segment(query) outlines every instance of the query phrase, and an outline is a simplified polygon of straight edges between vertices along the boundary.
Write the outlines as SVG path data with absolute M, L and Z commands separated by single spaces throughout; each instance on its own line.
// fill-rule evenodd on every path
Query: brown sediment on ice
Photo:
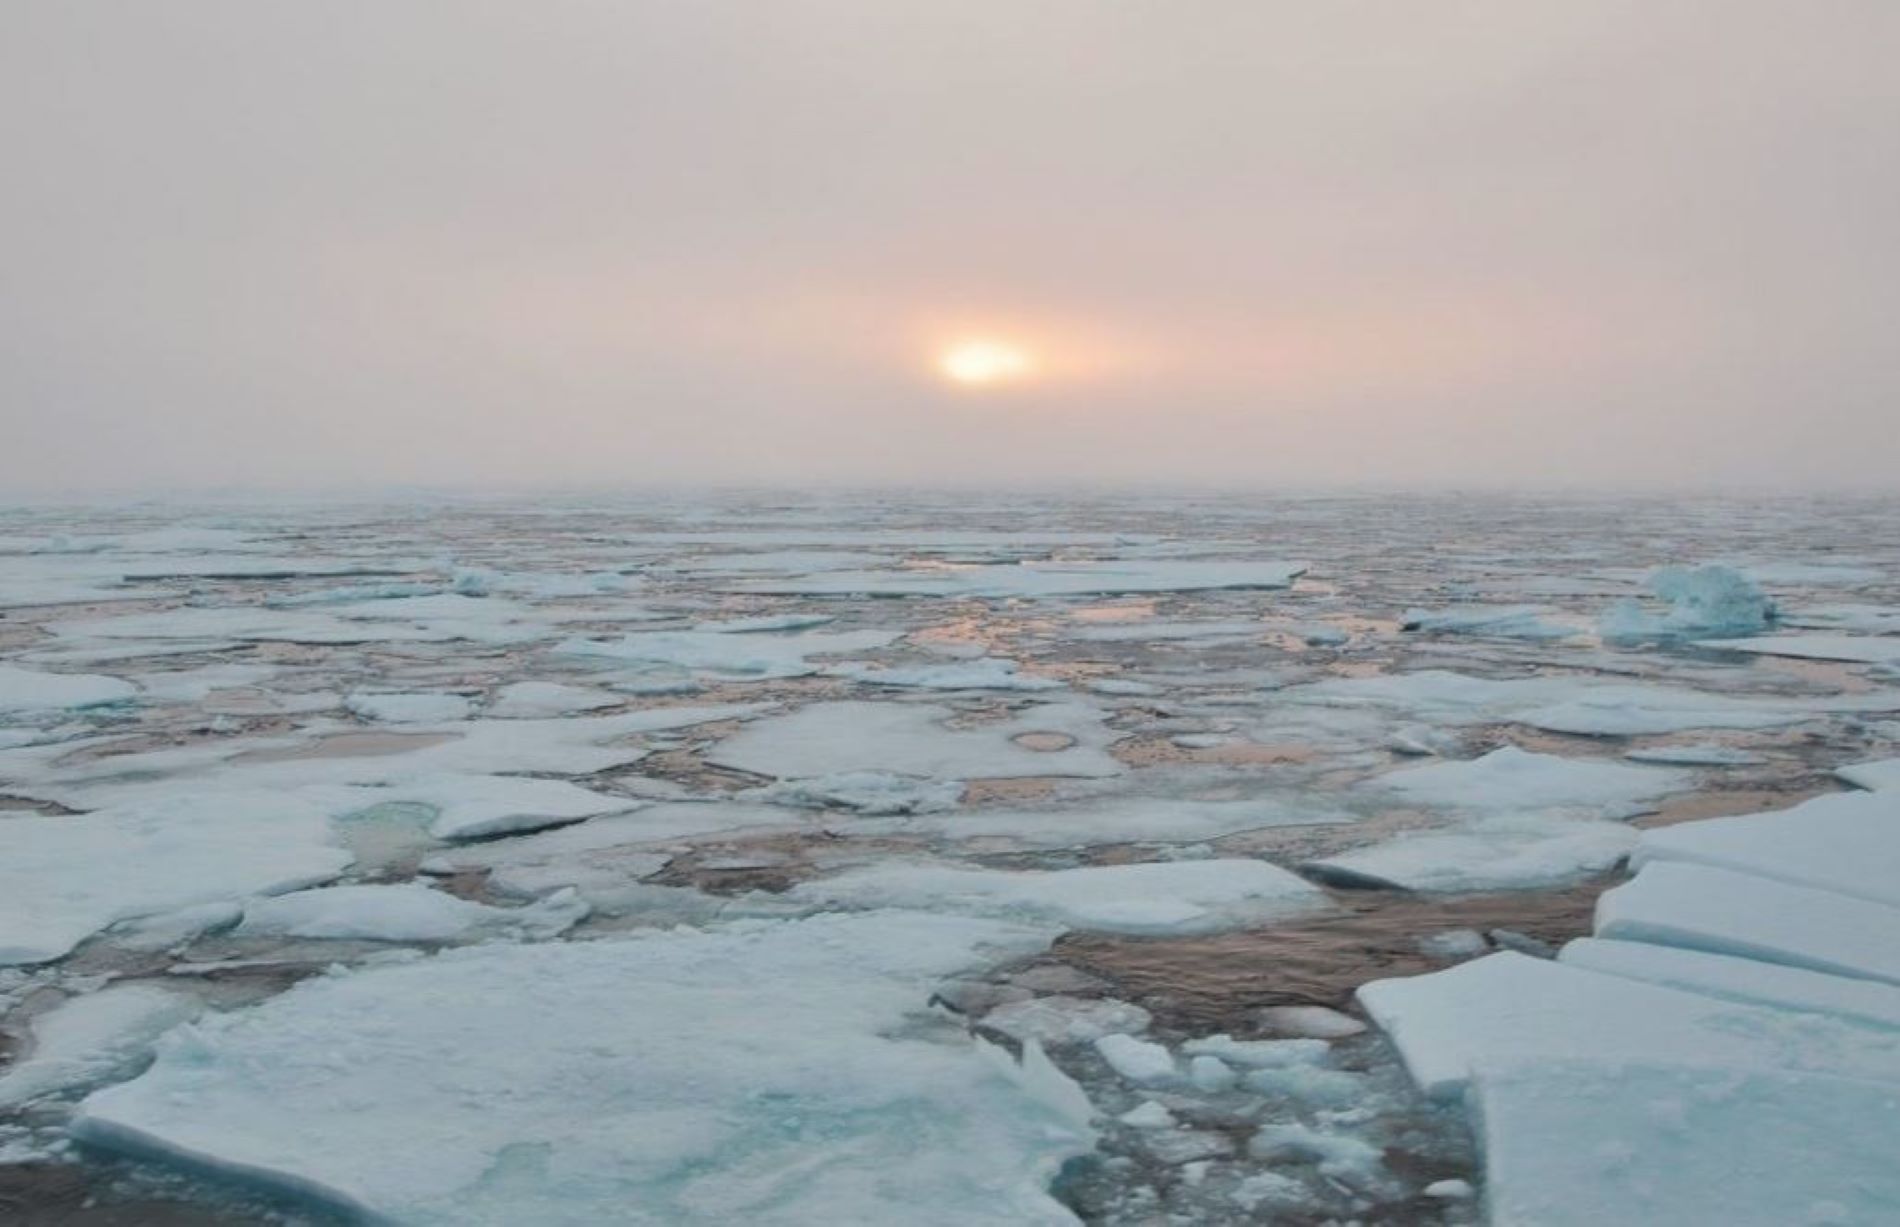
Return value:
M 1118 996 L 1145 1006 L 1166 1024 L 1199 1034 L 1222 1030 L 1242 1035 L 1255 1029 L 1251 1014 L 1266 1006 L 1311 1004 L 1347 1009 L 1358 986 L 1375 979 L 1427 973 L 1449 964 L 1420 950 L 1419 939 L 1448 930 L 1508 930 L 1554 946 L 1590 932 L 1595 899 L 1619 878 L 1608 875 L 1564 890 L 1441 896 L 1401 892 L 1338 892 L 1334 911 L 1265 928 L 1197 937 L 1133 938 L 1074 933 L 1058 940 L 1051 952 L 1056 960 L 1111 982 Z
M 1074 781 L 1052 776 L 1047 777 L 990 778 L 967 781 L 962 798 L 962 804 L 969 807 L 1026 805 L 1048 800 L 1065 784 Z

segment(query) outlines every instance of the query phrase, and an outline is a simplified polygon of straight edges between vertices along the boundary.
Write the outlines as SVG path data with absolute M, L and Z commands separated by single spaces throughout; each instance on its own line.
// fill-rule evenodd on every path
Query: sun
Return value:
M 942 376 L 954 383 L 971 387 L 988 386 L 1021 380 L 1034 374 L 1036 365 L 1031 353 L 1019 346 L 991 339 L 966 339 L 954 343 L 942 350 L 937 359 L 937 367 Z

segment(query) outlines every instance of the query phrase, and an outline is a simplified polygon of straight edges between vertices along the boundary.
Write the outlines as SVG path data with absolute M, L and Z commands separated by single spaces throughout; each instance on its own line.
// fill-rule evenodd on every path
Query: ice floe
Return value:
M 1022 673 L 1015 661 L 985 657 L 960 662 L 915 666 L 886 666 L 849 663 L 831 667 L 825 673 L 872 685 L 933 690 L 999 690 L 1034 691 L 1060 688 L 1064 684 L 1057 679 Z
M 1579 938 L 1566 944 L 1558 956 L 1561 962 L 1582 968 L 1682 989 L 1720 999 L 1828 1014 L 1900 1030 L 1900 986 L 1759 961 L 1754 959 L 1644 941 Z
M 470 700 L 463 696 L 448 694 L 357 693 L 346 696 L 344 706 L 351 713 L 367 720 L 382 723 L 446 723 L 464 719 L 471 710 Z
M 611 640 L 569 639 L 556 649 L 568 656 L 667 666 L 737 678 L 761 680 L 806 676 L 821 670 L 810 658 L 855 653 L 885 647 L 900 636 L 895 632 L 869 630 L 836 632 L 813 631 L 787 635 L 735 634 L 715 631 L 641 632 Z
M 1548 609 L 1536 606 L 1506 606 L 1473 605 L 1453 607 L 1437 611 L 1418 609 L 1408 610 L 1401 619 L 1402 630 L 1433 634 L 1456 634 L 1539 640 L 1568 638 L 1581 632 L 1577 629 L 1547 619 Z
M 1494 816 L 1465 823 L 1451 829 L 1404 834 L 1384 842 L 1306 861 L 1301 869 L 1324 882 L 1353 887 L 1384 887 L 1437 892 L 1526 889 L 1559 885 L 1614 867 L 1637 845 L 1638 833 L 1623 823 L 1532 814 Z
M 1664 862 L 1646 864 L 1632 881 L 1604 893 L 1597 902 L 1596 933 L 1600 937 L 1678 946 L 1854 977 L 1900 983 L 1900 909 L 1863 899 L 1704 865 Z
M 249 902 L 237 931 L 240 936 L 266 935 L 305 938 L 352 939 L 392 942 L 451 942 L 477 934 L 509 934 L 546 938 L 562 933 L 585 917 L 589 908 L 574 891 L 557 892 L 526 907 L 507 909 L 488 906 L 455 897 L 418 883 L 389 885 L 342 885 L 287 893 Z
M 1727 1227 L 1872 1224 L 1888 1221 L 1900 1199 L 1900 1169 L 1891 1160 L 1900 1144 L 1900 1085 L 1802 1073 L 1694 1068 L 1665 1064 L 1557 1058 L 1484 1076 L 1476 1099 L 1486 1171 L 1485 1205 L 1488 1221 L 1501 1227 L 1597 1227 L 1610 1223 L 1720 1223 Z
M 766 1222 L 1065 1223 L 1074 1220 L 1046 1191 L 1061 1162 L 1092 1147 L 1086 1100 L 1031 1044 L 1021 1066 L 953 1030 L 915 1025 L 934 980 L 1004 952 L 1033 950 L 1044 935 L 996 922 L 887 912 L 535 946 L 481 946 L 308 982 L 269 1002 L 171 1032 L 145 1075 L 87 1098 L 73 1128 L 85 1141 L 136 1154 L 179 1159 L 383 1221 L 447 1225 Z
M 0 864 L 0 964 L 32 964 L 58 959 L 92 934 L 118 921 L 251 895 L 286 891 L 333 879 L 352 863 L 350 854 L 332 843 L 330 821 L 324 810 L 295 798 L 267 792 L 178 796 L 80 815 L 5 819 L 5 859 Z
M 1683 823 L 1645 832 L 1631 859 L 1636 867 L 1667 861 L 1690 862 L 1749 874 L 1798 886 L 1811 887 L 1900 907 L 1900 794 L 1874 792 L 1822 795 L 1785 810 Z
M 149 1054 L 152 1043 L 167 1030 L 198 1015 L 203 1006 L 196 996 L 143 984 L 124 984 L 70 999 L 33 1019 L 30 1041 L 24 1054 L 0 1073 L 0 1111 L 46 1096 L 85 1088 L 123 1074 Z
M 70 709 L 83 709 L 128 701 L 139 694 L 137 687 L 121 679 L 93 674 L 58 674 L 0 664 L 0 714 Z
M 793 900 L 835 907 L 892 907 L 1000 918 L 1086 930 L 1140 934 L 1196 934 L 1246 926 L 1327 907 L 1325 894 L 1300 877 L 1262 861 L 1247 859 L 1208 860 L 1130 864 L 1058 870 L 992 870 L 945 864 L 885 862 L 798 884 L 787 895 Z
M 1855 663 L 1886 664 L 1900 663 L 1900 637 L 1880 637 L 1839 634 L 1783 634 L 1711 642 L 1709 646 L 1757 654 Z
M 1370 785 L 1417 804 L 1489 813 L 1506 811 L 1556 813 L 1594 817 L 1626 817 L 1641 811 L 1646 803 L 1693 785 L 1692 776 L 1664 769 L 1535 753 L 1507 745 L 1469 762 L 1440 762 L 1394 771 L 1373 780 Z
M 706 756 L 716 764 L 780 779 L 830 776 L 863 771 L 884 771 L 918 777 L 959 780 L 1037 776 L 1095 777 L 1119 774 L 1124 767 L 1104 750 L 1112 739 L 1095 708 L 1080 704 L 1040 703 L 1005 718 L 968 727 L 952 725 L 953 709 L 934 705 L 843 701 L 811 704 L 792 713 L 757 720 L 714 746 Z M 1050 733 L 1073 742 L 1058 749 L 1030 749 L 1017 739 L 1033 733 Z

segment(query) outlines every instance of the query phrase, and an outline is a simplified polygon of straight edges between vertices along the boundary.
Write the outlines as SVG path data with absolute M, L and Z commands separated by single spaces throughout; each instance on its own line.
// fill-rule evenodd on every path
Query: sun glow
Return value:
M 972 387 L 993 385 L 1021 380 L 1035 374 L 1036 364 L 1029 352 L 1015 345 L 990 339 L 967 339 L 955 343 L 943 349 L 937 360 L 938 371 L 947 379 L 955 383 Z

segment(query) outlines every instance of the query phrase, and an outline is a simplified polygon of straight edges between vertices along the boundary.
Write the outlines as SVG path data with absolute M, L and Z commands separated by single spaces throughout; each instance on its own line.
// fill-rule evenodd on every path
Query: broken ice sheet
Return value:
M 1032 1045 L 1020 1065 L 953 1028 L 914 1026 L 935 980 L 975 964 L 1040 948 L 1047 934 L 992 921 L 897 912 L 668 932 L 544 946 L 480 946 L 308 982 L 258 1007 L 209 1019 L 168 1035 L 146 1074 L 86 1099 L 73 1128 L 84 1141 L 136 1154 L 178 1157 L 370 1217 L 420 1225 L 793 1222 L 960 1224 L 1073 1222 L 1046 1190 L 1061 1161 L 1092 1147 L 1085 1099 Z
M 40 963 L 60 958 L 88 936 L 116 922 L 256 894 L 288 890 L 333 879 L 351 864 L 351 854 L 334 845 L 328 814 L 305 801 L 269 792 L 199 795 L 185 794 L 78 815 L 5 819 L 6 855 L 0 862 L 0 965 Z

